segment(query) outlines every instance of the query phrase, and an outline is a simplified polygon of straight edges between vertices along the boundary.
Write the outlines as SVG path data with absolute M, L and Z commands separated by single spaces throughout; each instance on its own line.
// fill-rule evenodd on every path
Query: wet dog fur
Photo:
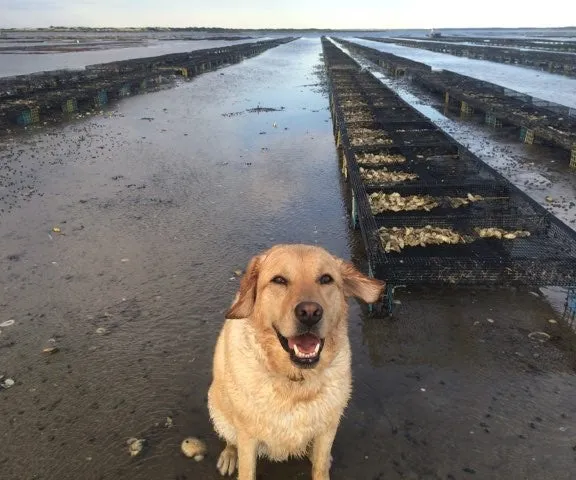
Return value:
M 217 340 L 213 361 L 213 380 L 208 393 L 208 408 L 215 431 L 227 443 L 218 460 L 217 467 L 222 475 L 232 475 L 238 467 L 238 480 L 256 480 L 257 457 L 265 456 L 274 461 L 282 461 L 290 457 L 308 457 L 312 462 L 312 480 L 329 480 L 331 461 L 331 449 L 341 417 L 352 392 L 351 354 L 348 336 L 348 299 L 353 296 L 372 304 L 379 299 L 384 285 L 381 281 L 365 276 L 351 264 L 336 257 L 320 247 L 305 245 L 277 245 L 251 259 Z

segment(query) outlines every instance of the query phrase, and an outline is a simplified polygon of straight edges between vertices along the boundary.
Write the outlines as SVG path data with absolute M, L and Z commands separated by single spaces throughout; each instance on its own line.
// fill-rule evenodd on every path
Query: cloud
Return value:
M 57 1 L 53 0 L 20 0 L 16 1 L 12 0 L 0 0 L 0 8 L 5 11 L 8 10 L 28 11 L 38 9 L 58 9 L 62 8 L 62 2 Z
M 546 9 L 519 9 L 515 3 L 495 0 L 466 4 L 465 16 L 461 0 L 440 0 L 433 2 L 426 0 L 407 0 L 403 2 L 388 0 L 364 0 L 357 4 L 350 5 L 334 0 L 291 0 L 287 2 L 276 2 L 268 0 L 252 0 L 241 2 L 234 0 L 221 0 L 217 2 L 200 0 L 0 0 L 0 27 L 38 27 L 52 24 L 72 26 L 213 26 L 255 28 L 261 27 L 328 28 L 376 28 L 380 29 L 395 28 L 495 27 L 562 26 L 571 18 L 576 17 L 576 3 L 562 0 L 547 0 Z

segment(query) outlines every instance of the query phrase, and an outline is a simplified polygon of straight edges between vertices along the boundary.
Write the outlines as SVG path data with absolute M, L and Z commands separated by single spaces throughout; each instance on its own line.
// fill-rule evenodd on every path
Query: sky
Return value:
M 433 28 L 522 27 L 562 27 L 576 24 L 576 0 L 548 0 L 544 3 L 531 3 L 527 0 L 476 0 L 472 2 L 461 0 L 288 0 L 222 0 L 218 1 L 194 0 L 0 0 L 0 28 L 31 28 L 52 26 L 127 27 L 158 26 L 204 26 L 246 28 L 314 28 L 352 29 Z

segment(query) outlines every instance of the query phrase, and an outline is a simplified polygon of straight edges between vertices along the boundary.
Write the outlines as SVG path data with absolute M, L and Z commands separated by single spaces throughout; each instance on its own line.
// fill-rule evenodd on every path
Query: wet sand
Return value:
M 124 100 L 113 113 L 1 143 L 0 280 L 0 323 L 13 318 L 14 325 L 0 328 L 0 373 L 17 381 L 11 389 L 0 391 L 0 478 L 8 480 L 123 479 L 218 479 L 214 464 L 222 446 L 210 427 L 206 405 L 214 343 L 226 309 L 239 283 L 232 271 L 244 267 L 252 254 L 278 242 L 318 243 L 338 255 L 363 263 L 358 234 L 349 230 L 326 96 L 318 85 L 320 42 L 316 37 L 280 46 L 246 62 L 201 76 L 179 87 Z M 352 303 L 350 325 L 354 359 L 354 393 L 334 445 L 333 479 L 570 479 L 575 456 L 574 433 L 576 383 L 573 334 L 560 323 L 550 323 L 556 314 L 543 299 L 528 292 L 494 290 L 438 291 L 415 289 L 401 292 L 394 318 L 368 318 L 359 304 Z M 308 479 L 310 467 L 306 460 L 275 464 L 259 462 L 261 479 Z M 181 456 L 178 445 L 185 436 L 197 435 L 208 442 L 208 457 L 199 464 Z M 150 444 L 141 457 L 130 458 L 125 441 L 130 437 L 146 438 Z M 528 338 L 528 333 L 543 330 L 552 336 L 545 344 Z M 49 356 L 41 351 L 53 338 L 61 351 Z M 259 105 L 284 110 L 261 113 L 245 112 Z M 173 419 L 174 427 L 165 426 L 167 416 Z

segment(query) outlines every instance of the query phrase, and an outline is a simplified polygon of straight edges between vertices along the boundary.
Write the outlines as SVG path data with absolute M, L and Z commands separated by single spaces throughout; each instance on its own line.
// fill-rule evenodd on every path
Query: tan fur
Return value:
M 384 283 L 364 276 L 351 264 L 335 257 L 322 248 L 305 245 L 278 245 L 253 258 L 250 262 L 217 341 L 213 365 L 213 381 L 208 393 L 208 407 L 215 430 L 228 443 L 217 462 L 221 475 L 232 474 L 238 464 L 239 480 L 256 480 L 256 457 L 265 456 L 276 461 L 308 455 L 312 463 L 312 480 L 328 480 L 331 460 L 330 451 L 342 415 L 351 394 L 351 354 L 348 336 L 348 298 L 354 296 L 371 303 L 378 300 Z M 288 353 L 282 347 L 272 325 L 285 337 L 297 336 L 298 321 L 294 313 L 295 306 L 302 301 L 318 302 L 324 310 L 322 319 L 318 324 L 318 332 L 325 342 L 319 361 L 314 368 L 303 369 L 293 364 Z M 288 285 L 279 285 L 270 281 L 278 274 L 288 279 Z M 328 285 L 319 284 L 319 278 L 325 274 L 331 275 L 335 281 Z

